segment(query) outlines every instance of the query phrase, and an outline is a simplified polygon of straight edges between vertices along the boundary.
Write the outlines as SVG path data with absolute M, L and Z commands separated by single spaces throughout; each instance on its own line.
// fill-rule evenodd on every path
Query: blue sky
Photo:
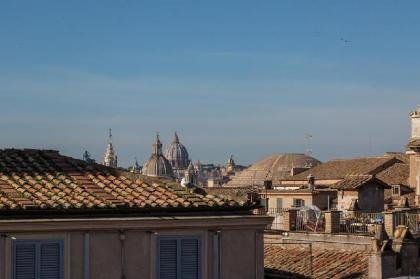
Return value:
M 312 133 L 314 156 L 322 160 L 340 157 L 379 155 L 386 151 L 401 151 L 409 139 L 408 113 L 420 103 L 420 1 L 268 1 L 215 1 L 131 1 L 127 0 L 99 1 L 34 1 L 2 0 L 0 8 L 0 147 L 54 148 L 67 155 L 79 157 L 86 148 L 100 161 L 106 145 L 108 128 L 113 127 L 115 145 L 122 165 L 129 165 L 135 156 L 142 162 L 149 156 L 155 132 L 160 131 L 164 144 L 169 143 L 175 130 L 179 133 L 181 140 L 189 149 L 192 159 L 207 162 L 224 162 L 233 153 L 239 163 L 246 164 L 274 152 L 305 152 L 305 134 Z

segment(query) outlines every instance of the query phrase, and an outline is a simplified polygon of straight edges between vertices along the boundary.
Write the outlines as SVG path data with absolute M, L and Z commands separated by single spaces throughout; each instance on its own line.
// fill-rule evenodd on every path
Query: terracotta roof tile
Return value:
M 360 251 L 338 250 L 314 249 L 311 255 L 308 247 L 276 244 L 265 244 L 265 264 L 266 276 L 271 275 L 281 275 L 285 276 L 276 278 L 305 278 L 328 279 L 351 278 L 367 278 L 368 272 L 368 253 Z M 312 268 L 311 265 L 311 257 L 312 255 Z
M 409 164 L 403 163 L 397 163 L 381 172 L 376 177 L 389 185 L 402 185 L 407 186 L 409 185 L 408 181 L 409 177 Z
M 385 188 L 390 188 L 390 186 L 382 181 L 377 179 L 375 176 L 371 175 L 349 175 L 342 180 L 332 185 L 331 188 L 341 190 L 355 190 L 372 183 L 378 184 L 384 187 Z
M 400 162 L 396 157 L 384 156 L 382 157 L 369 157 L 349 159 L 336 160 L 332 160 L 322 164 L 314 167 L 306 171 L 296 175 L 286 180 L 296 180 L 300 181 L 303 180 L 307 180 L 307 178 L 310 174 L 314 175 L 317 180 L 324 179 L 342 179 L 349 175 L 374 175 L 382 171 L 388 167 L 395 163 Z
M 214 208 L 233 208 L 244 209 L 251 208 L 252 204 L 235 201 L 231 199 L 219 199 L 212 197 L 199 195 L 179 186 L 154 183 L 147 183 L 143 180 L 130 178 L 109 168 L 94 164 L 88 164 L 83 161 L 59 155 L 59 152 L 40 150 L 28 150 L 6 149 L 0 151 L 0 209 L 34 209 L 48 208 L 52 209 L 69 208 L 143 208 L 200 208 L 207 210 Z

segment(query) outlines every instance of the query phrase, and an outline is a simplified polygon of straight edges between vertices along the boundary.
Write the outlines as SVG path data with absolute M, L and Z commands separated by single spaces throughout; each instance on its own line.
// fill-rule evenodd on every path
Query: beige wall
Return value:
M 283 208 L 289 208 L 293 207 L 293 199 L 302 199 L 305 201 L 305 205 L 314 205 L 323 210 L 326 210 L 328 207 L 328 197 L 332 198 L 336 197 L 336 191 L 328 192 L 308 193 L 267 193 L 267 197 L 269 198 L 269 208 L 277 208 L 277 198 L 282 198 Z
M 186 217 L 180 217 L 178 221 L 171 218 L 167 220 L 154 221 L 155 227 L 151 220 L 123 221 L 101 221 L 97 223 L 93 221 L 55 222 L 51 223 L 47 221 L 35 225 L 30 222 L 5 224 L 6 221 L 0 221 L 1 232 L 18 239 L 62 239 L 64 244 L 64 259 L 65 279 L 83 279 L 84 263 L 84 243 L 85 233 L 90 235 L 89 256 L 90 263 L 89 267 L 91 279 L 120 279 L 123 269 L 127 279 L 155 279 L 156 237 L 163 235 L 187 235 L 200 236 L 202 243 L 202 255 L 203 279 L 211 279 L 212 261 L 212 240 L 211 236 L 215 230 L 221 230 L 221 278 L 232 279 L 238 278 L 263 279 L 263 229 L 273 219 L 260 216 L 224 216 L 224 218 L 204 217 L 191 220 Z M 0 279 L 11 279 L 11 244 L 13 240 L 1 236 L 0 241 Z M 123 243 L 120 238 L 121 233 L 125 236 Z M 123 256 L 124 264 L 122 269 L 122 254 Z M 151 233 L 152 230 L 158 234 Z
M 349 209 L 350 206 L 353 199 L 358 199 L 358 192 L 356 191 L 338 191 L 337 196 L 337 209 L 340 210 L 345 210 Z
M 312 195 L 308 194 L 309 195 L 300 195 L 280 194 L 268 194 L 267 196 L 269 200 L 269 208 L 277 208 L 277 198 L 281 198 L 282 200 L 282 204 L 283 208 L 289 208 L 293 207 L 293 200 L 296 199 L 302 199 L 305 201 L 305 205 L 313 204 L 312 203 Z
M 306 180 L 281 180 L 279 184 L 282 185 L 297 185 L 302 186 L 300 185 L 305 185 L 309 182 Z M 316 179 L 315 185 L 331 185 L 341 181 L 343 179 Z
M 410 187 L 416 190 L 420 182 L 418 182 L 418 174 L 420 170 L 419 169 L 420 154 L 417 154 L 413 153 L 411 154 L 410 155 L 410 174 L 409 181 Z

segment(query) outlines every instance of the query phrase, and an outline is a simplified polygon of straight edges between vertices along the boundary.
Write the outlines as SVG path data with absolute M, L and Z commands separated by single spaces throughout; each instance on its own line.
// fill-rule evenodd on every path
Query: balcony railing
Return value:
M 416 235 L 420 235 L 420 212 L 410 211 L 403 211 L 401 212 L 396 212 L 394 215 L 393 221 L 394 223 L 394 227 L 401 225 L 407 226 L 412 234 Z
M 341 214 L 340 219 L 340 233 L 359 234 L 371 235 L 375 234 L 375 225 L 384 223 L 384 217 L 383 213 L 373 213 L 359 212 L 355 212 L 350 214 Z

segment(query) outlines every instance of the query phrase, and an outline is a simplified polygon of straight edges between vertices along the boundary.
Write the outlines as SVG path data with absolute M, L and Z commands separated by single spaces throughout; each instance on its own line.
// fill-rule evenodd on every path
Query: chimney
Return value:
M 315 176 L 311 174 L 307 177 L 308 181 L 308 189 L 310 190 L 314 190 L 315 188 Z
M 264 183 L 264 189 L 267 190 L 271 190 L 273 189 L 272 182 L 271 180 L 265 180 Z
M 420 206 L 420 105 L 417 110 L 410 113 L 411 125 L 411 138 L 409 144 L 407 145 L 408 149 L 408 153 L 410 157 L 410 166 L 409 183 L 412 189 L 415 189 L 416 193 L 416 204 Z

